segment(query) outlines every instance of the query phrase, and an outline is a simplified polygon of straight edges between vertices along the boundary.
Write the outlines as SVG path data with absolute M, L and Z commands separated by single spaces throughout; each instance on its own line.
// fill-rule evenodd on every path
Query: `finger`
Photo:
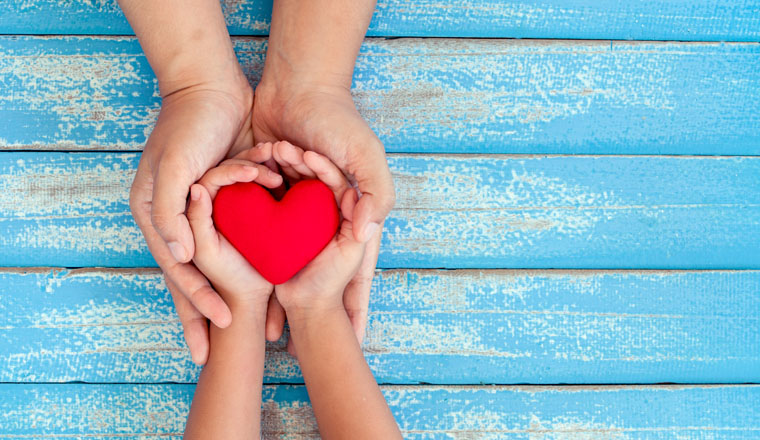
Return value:
M 274 144 L 274 151 L 278 152 L 278 157 L 302 176 L 302 178 L 315 178 L 316 176 L 314 172 L 305 164 L 303 158 L 304 150 L 286 141 L 281 141 Z
M 349 184 L 346 178 L 339 168 L 331 161 L 326 157 L 318 153 L 311 151 L 306 151 L 303 155 L 304 164 L 313 171 L 317 178 L 327 185 L 332 191 L 335 196 L 337 203 L 341 203 L 346 190 L 350 188 Z
M 270 142 L 262 142 L 253 147 L 254 148 L 246 149 L 234 157 L 237 158 L 251 161 L 257 163 L 264 163 L 272 159 L 272 150 L 273 144 Z
M 232 318 L 230 309 L 220 296 L 213 288 L 205 277 L 192 263 L 184 263 L 171 267 L 167 273 L 180 290 L 191 303 L 198 309 L 200 313 L 207 317 L 219 328 L 225 328 L 230 325 Z
M 340 207 L 342 216 L 345 220 L 352 221 L 354 209 L 358 199 L 358 193 L 354 190 L 344 192 L 344 195 L 341 201 Z
M 356 157 L 356 162 L 350 165 L 349 170 L 355 177 L 361 196 L 354 210 L 354 233 L 357 240 L 366 242 L 373 236 L 379 225 L 389 213 L 395 203 L 395 192 L 392 178 L 387 162 L 382 145 L 376 138 L 374 145 L 363 149 Z
M 253 181 L 269 188 L 274 188 L 282 184 L 282 176 L 273 172 L 266 166 L 243 160 L 231 159 L 208 171 L 198 182 L 207 189 L 211 199 L 214 199 L 220 188 L 224 186 L 231 185 L 238 182 L 249 182 Z
M 382 231 L 378 230 L 373 237 L 367 244 L 361 264 L 356 274 L 346 287 L 344 291 L 343 302 L 355 333 L 360 344 L 363 340 L 367 323 L 369 299 L 382 235 Z
M 172 280 L 177 290 L 204 316 L 209 318 L 220 328 L 227 327 L 231 321 L 231 312 L 219 295 L 211 289 L 208 281 L 192 263 L 178 263 L 174 258 L 167 245 L 153 227 L 151 222 L 145 220 L 149 217 L 148 210 L 150 209 L 149 204 L 141 207 L 135 206 L 135 218 L 143 233 L 151 253 L 168 278 Z
M 281 200 L 284 196 L 287 191 L 287 189 L 284 181 L 287 180 L 283 179 L 283 183 L 279 186 L 271 189 L 272 194 L 277 200 Z M 271 157 L 263 163 L 266 166 L 274 172 L 282 175 L 285 173 L 281 171 L 279 166 L 274 157 Z M 291 180 L 289 177 L 288 179 L 289 183 Z
M 165 274 L 165 283 L 173 299 L 177 313 L 183 328 L 184 338 L 190 351 L 193 362 L 198 365 L 202 365 L 206 363 L 208 357 L 209 347 L 209 337 L 207 320 L 178 290 L 178 289 Z
M 203 185 L 197 184 L 193 184 L 190 189 L 191 194 L 187 212 L 187 217 L 191 226 L 196 246 L 196 258 L 200 255 L 217 255 L 219 251 L 220 240 L 211 216 L 212 212 L 212 205 L 209 193 Z
M 279 167 L 273 156 L 273 144 L 270 142 L 262 142 L 253 147 L 242 152 L 235 157 L 238 158 L 265 165 L 271 170 L 279 175 Z
M 273 292 L 270 297 L 267 310 L 265 333 L 267 341 L 274 342 L 280 339 L 283 333 L 286 316 L 284 309 L 280 304 L 276 297 L 275 293 Z
M 273 158 L 277 164 L 282 174 L 287 178 L 288 184 L 292 186 L 294 184 L 301 180 L 301 176 L 285 159 L 280 156 L 280 150 L 275 146 L 273 149 Z
M 153 175 L 153 188 L 151 210 L 151 221 L 154 229 L 167 245 L 175 260 L 181 263 L 190 261 L 194 253 L 194 244 L 189 224 L 184 214 L 190 185 L 200 176 L 190 171 L 187 162 L 179 155 L 165 154 Z
M 246 159 L 233 158 L 225 161 L 219 165 L 232 165 L 253 166 L 259 170 L 258 176 L 255 181 L 271 189 L 282 185 L 283 183 L 282 175 L 278 171 L 276 162 L 272 159 L 266 162 L 260 164 L 256 162 L 245 160 Z M 273 168 L 268 164 L 271 160 Z

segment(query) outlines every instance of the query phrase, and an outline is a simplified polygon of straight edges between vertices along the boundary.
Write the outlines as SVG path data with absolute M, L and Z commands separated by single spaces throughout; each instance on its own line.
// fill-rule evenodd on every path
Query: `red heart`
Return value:
M 320 180 L 303 180 L 294 185 L 278 203 L 264 187 L 252 182 L 238 183 L 221 188 L 213 201 L 213 219 L 217 229 L 246 259 L 261 275 L 273 284 L 281 284 L 288 280 L 320 253 L 334 236 L 339 226 L 339 213 L 332 191 Z

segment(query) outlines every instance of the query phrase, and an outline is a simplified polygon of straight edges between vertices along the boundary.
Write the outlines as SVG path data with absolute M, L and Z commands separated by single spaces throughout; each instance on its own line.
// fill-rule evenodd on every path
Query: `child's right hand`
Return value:
M 190 189 L 191 196 L 187 211 L 187 217 L 191 227 L 196 248 L 193 262 L 213 284 L 229 307 L 233 309 L 240 307 L 265 310 L 273 287 L 271 283 L 264 279 L 215 227 L 212 218 L 212 201 L 221 187 L 235 183 L 253 181 L 270 188 L 275 188 L 282 184 L 282 177 L 265 166 L 242 158 L 246 153 L 242 153 L 232 159 L 228 159 L 206 173 L 197 184 L 192 185 Z
M 319 255 L 288 281 L 275 287 L 276 298 L 286 311 L 289 323 L 325 310 L 339 310 L 345 313 L 343 302 L 343 293 L 346 286 L 355 275 L 363 259 L 366 244 L 356 240 L 353 231 L 352 215 L 358 198 L 357 192 L 351 188 L 342 172 L 326 157 L 312 151 L 303 152 L 303 163 L 312 173 L 332 190 L 340 206 L 343 219 L 338 233 L 327 245 Z

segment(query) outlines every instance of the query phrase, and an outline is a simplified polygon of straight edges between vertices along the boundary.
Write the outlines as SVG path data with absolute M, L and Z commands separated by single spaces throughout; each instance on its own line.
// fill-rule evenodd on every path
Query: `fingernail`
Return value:
M 190 189 L 191 195 L 191 200 L 197 201 L 200 197 L 200 194 L 198 189 L 196 186 L 192 186 Z
M 373 237 L 377 230 L 379 226 L 379 224 L 374 222 L 370 222 L 365 226 L 364 233 L 364 242 L 368 241 Z
M 168 246 L 171 252 L 175 259 L 179 262 L 184 262 L 186 257 L 186 252 L 184 247 L 180 243 L 173 241 L 168 243 Z
M 214 322 L 215 325 L 220 328 L 227 328 L 231 323 L 232 318 L 230 314 L 225 314 L 217 321 L 219 322 Z
M 192 362 L 195 363 L 197 365 L 201 365 L 201 361 L 199 357 L 200 356 L 193 355 L 191 352 Z

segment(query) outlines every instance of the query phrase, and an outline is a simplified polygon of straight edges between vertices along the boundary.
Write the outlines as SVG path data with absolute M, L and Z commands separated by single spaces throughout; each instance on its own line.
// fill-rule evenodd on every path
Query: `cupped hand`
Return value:
M 130 191 L 130 205 L 133 216 L 144 235 L 150 251 L 163 272 L 184 330 L 184 334 L 194 362 L 204 364 L 208 355 L 208 329 L 206 317 L 219 327 L 226 327 L 231 321 L 230 310 L 191 261 L 195 250 L 192 233 L 185 214 L 186 202 L 190 186 L 225 157 L 252 145 L 253 141 L 250 119 L 253 99 L 252 90 L 241 73 L 242 79 L 211 84 L 198 84 L 178 90 L 164 97 L 157 123 L 146 144 Z
M 239 182 L 255 182 L 269 188 L 276 188 L 282 184 L 282 177 L 265 166 L 242 159 L 234 158 L 225 161 L 210 170 L 195 184 L 191 186 L 187 215 L 195 241 L 195 250 L 193 261 L 221 295 L 226 303 L 231 309 L 256 310 L 265 310 L 274 286 L 261 276 L 215 227 L 212 218 L 212 202 L 221 187 Z
M 358 271 L 345 289 L 343 301 L 358 340 L 362 341 L 366 325 L 370 290 L 379 251 L 383 222 L 396 200 L 391 174 L 387 164 L 383 145 L 357 111 L 348 89 L 344 87 L 295 81 L 282 85 L 265 76 L 256 90 L 252 119 L 255 142 L 272 142 L 285 139 L 301 147 L 324 155 L 339 167 L 357 186 L 361 195 L 352 212 L 352 232 L 356 240 L 367 242 L 367 248 Z M 271 304 L 267 324 L 267 340 L 277 340 L 281 334 L 285 315 L 277 310 L 277 304 Z M 290 162 L 281 168 L 291 178 L 299 178 L 298 168 L 303 162 L 302 153 L 285 152 L 278 158 Z
M 275 294 L 278 301 L 285 309 L 289 322 L 301 316 L 323 310 L 336 309 L 344 310 L 343 297 L 345 287 L 355 275 L 363 259 L 366 243 L 356 240 L 353 231 L 353 212 L 358 199 L 358 194 L 349 184 L 339 169 L 328 158 L 310 151 L 303 153 L 303 162 L 297 165 L 302 176 L 319 179 L 332 190 L 340 206 L 342 219 L 339 231 L 318 255 L 294 276 L 284 283 L 275 286 Z M 275 145 L 275 152 L 284 145 L 296 148 L 284 142 Z M 292 354 L 292 344 L 289 340 L 289 350 Z

